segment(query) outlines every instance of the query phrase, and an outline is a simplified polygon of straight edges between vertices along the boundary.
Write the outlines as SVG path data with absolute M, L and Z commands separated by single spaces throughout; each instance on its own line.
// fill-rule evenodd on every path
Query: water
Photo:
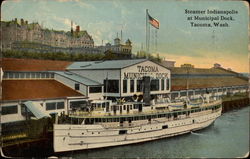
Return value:
M 62 156 L 66 156 L 76 158 L 133 158 L 143 158 L 147 157 L 154 158 L 184 158 L 182 157 L 198 158 L 202 157 L 209 158 L 230 158 L 241 157 L 245 155 L 249 150 L 249 106 L 241 109 L 225 113 L 221 117 L 216 120 L 214 124 L 207 128 L 202 130 L 190 133 L 185 135 L 169 138 L 143 143 L 131 145 L 99 149 L 83 151 L 75 152 L 68 152 Z

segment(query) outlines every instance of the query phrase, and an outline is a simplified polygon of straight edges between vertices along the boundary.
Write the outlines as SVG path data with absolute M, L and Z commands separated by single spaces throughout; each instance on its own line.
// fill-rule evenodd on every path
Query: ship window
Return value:
M 182 92 L 179 94 L 182 96 L 186 96 L 186 91 Z
M 168 125 L 164 125 L 163 124 L 162 129 L 167 129 L 168 127 Z
M 87 102 L 85 101 L 70 101 L 70 108 L 76 109 L 77 108 L 81 108 L 82 106 L 82 108 L 87 106 Z M 93 104 L 93 103 L 92 102 L 92 104 Z
M 13 106 L 8 106 L 4 107 L 6 106 L 2 107 L 2 115 L 13 114 L 17 114 L 18 111 L 17 106 L 17 105 Z
M 115 122 L 119 122 L 119 118 L 115 118 Z
M 190 96 L 193 95 L 193 91 L 188 91 L 188 95 Z
M 138 109 L 138 104 L 134 104 L 134 109 Z

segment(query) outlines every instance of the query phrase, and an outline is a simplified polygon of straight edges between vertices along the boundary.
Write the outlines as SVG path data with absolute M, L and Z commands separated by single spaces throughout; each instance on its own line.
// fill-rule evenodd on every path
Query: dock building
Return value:
M 87 100 L 109 99 L 115 101 L 143 101 L 146 103 L 155 104 L 156 98 L 163 102 L 170 99 L 185 98 L 196 98 L 200 95 L 204 94 L 208 92 L 213 93 L 218 96 L 225 95 L 229 93 L 233 94 L 239 92 L 245 92 L 249 91 L 248 82 L 248 78 L 241 76 L 239 73 L 224 69 L 215 67 L 208 69 L 203 69 L 191 67 L 175 67 L 167 68 L 161 65 L 146 59 L 118 60 L 78 62 L 54 61 L 48 60 L 15 59 L 9 58 L 2 58 L 2 65 L 4 73 L 2 84 L 2 103 L 1 101 L 2 113 L 1 120 L 3 124 L 6 123 L 34 118 L 38 119 L 55 113 L 62 114 L 67 114 L 70 110 L 80 108 L 86 105 Z
M 198 94 L 202 95 L 208 92 L 213 94 L 217 96 L 220 96 L 230 94 L 234 94 L 237 92 L 243 92 L 248 91 L 248 83 L 247 85 L 248 78 L 243 76 L 242 74 L 220 67 L 213 67 L 209 69 L 205 68 L 200 68 L 188 67 L 182 66 L 184 67 L 174 67 L 170 68 L 171 72 L 171 79 L 172 83 L 171 92 L 171 98 L 176 98 L 184 96 L 189 96 L 190 98 L 194 97 Z

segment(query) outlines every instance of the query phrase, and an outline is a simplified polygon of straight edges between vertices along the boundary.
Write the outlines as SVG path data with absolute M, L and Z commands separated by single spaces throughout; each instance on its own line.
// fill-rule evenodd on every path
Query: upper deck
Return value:
M 179 115 L 180 114 L 184 114 L 198 112 L 211 109 L 213 110 L 214 108 L 216 109 L 221 106 L 222 101 L 220 100 L 213 100 L 215 101 L 211 101 L 208 103 L 204 103 L 199 106 L 196 105 L 196 107 L 191 108 L 191 106 L 189 107 L 173 111 L 168 110 L 168 104 L 166 103 L 164 108 L 162 104 L 158 105 L 157 104 L 153 106 L 143 107 L 143 111 L 138 111 L 138 107 L 136 107 L 136 104 L 128 103 L 125 105 L 116 105 L 116 112 L 112 111 L 105 111 L 105 108 L 98 108 L 92 111 L 87 112 L 85 111 L 78 110 L 69 112 L 69 117 L 74 118 L 118 118 L 135 117 L 160 115 L 175 114 Z M 161 109 L 156 109 L 158 108 L 163 108 Z

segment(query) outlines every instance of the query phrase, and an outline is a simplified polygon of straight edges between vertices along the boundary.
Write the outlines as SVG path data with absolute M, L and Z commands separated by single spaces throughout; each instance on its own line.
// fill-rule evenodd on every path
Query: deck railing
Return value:
M 125 116 L 132 116 L 136 115 L 140 116 L 147 115 L 153 114 L 151 115 L 173 112 L 168 109 L 159 110 L 153 109 L 155 110 L 148 110 L 143 112 L 133 111 L 130 110 L 129 113 L 124 112 L 122 113 L 121 114 L 119 110 L 117 110 L 116 114 L 113 112 L 97 111 L 93 111 L 89 112 L 78 110 L 74 111 L 70 111 L 69 114 L 70 117 L 76 117 L 74 118 L 80 117 L 78 118 L 90 117 L 94 118 L 95 117 L 101 117 L 118 116 L 116 117 Z M 190 108 L 184 110 L 189 110 L 191 111 L 196 109 L 209 107 L 214 105 L 218 105 L 222 103 L 222 101 L 221 100 L 218 100 L 214 101 L 210 101 L 210 103 L 204 103 L 200 106 L 197 108 L 192 109 Z M 182 109 L 178 111 L 182 111 L 185 109 Z M 179 112 L 177 111 L 176 111 L 177 113 Z

